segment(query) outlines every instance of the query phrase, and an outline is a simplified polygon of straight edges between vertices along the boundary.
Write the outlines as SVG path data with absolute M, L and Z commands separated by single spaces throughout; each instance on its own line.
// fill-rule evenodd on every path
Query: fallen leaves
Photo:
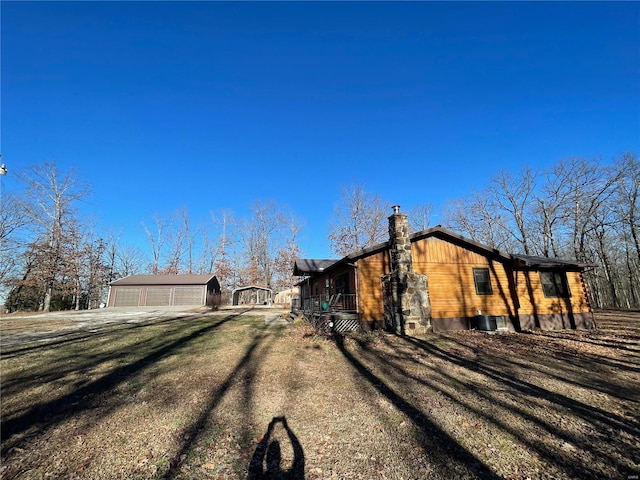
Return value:
M 270 337 L 257 323 L 240 325 L 230 322 L 198 340 L 197 345 L 187 340 L 165 358 L 152 356 L 144 362 L 130 352 L 145 338 L 157 353 L 167 344 L 165 335 L 186 339 L 197 326 L 190 326 L 183 335 L 158 327 L 148 333 L 142 326 L 135 331 L 140 338 L 130 345 L 126 336 L 117 344 L 85 342 L 63 361 L 51 362 L 59 352 L 43 347 L 42 358 L 26 357 L 3 371 L 13 381 L 25 372 L 37 379 L 3 395 L 8 417 L 36 404 L 61 397 L 82 380 L 96 381 L 118 368 L 121 376 L 93 392 L 91 408 L 81 401 L 55 425 L 42 424 L 21 436 L 3 440 L 5 451 L 0 476 L 20 479 L 20 471 L 29 471 L 30 478 L 63 478 L 124 480 L 130 478 L 163 478 L 171 461 L 175 480 L 203 480 L 243 478 L 257 444 L 263 440 L 268 423 L 275 416 L 286 416 L 304 451 L 307 479 L 454 478 L 455 459 L 446 448 L 440 460 L 437 441 L 445 440 L 468 451 L 482 467 L 507 480 L 579 477 L 578 464 L 603 479 L 612 471 L 607 462 L 630 463 L 635 441 L 569 406 L 584 405 L 626 423 L 635 421 L 634 404 L 624 399 L 637 391 L 637 351 L 638 329 L 584 332 L 546 332 L 489 336 L 475 333 L 446 333 L 413 343 L 394 336 L 377 335 L 372 342 L 345 341 L 349 358 L 327 337 L 309 336 L 306 328 L 287 328 L 285 335 Z M 285 434 L 279 438 L 282 449 L 282 468 L 290 467 L 293 450 Z M 70 371 L 68 377 L 56 371 L 56 385 L 46 383 L 51 365 Z

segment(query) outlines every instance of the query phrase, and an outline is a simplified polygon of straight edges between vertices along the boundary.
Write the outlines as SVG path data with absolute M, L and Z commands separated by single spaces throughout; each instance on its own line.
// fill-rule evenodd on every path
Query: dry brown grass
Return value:
M 232 479 L 263 478 L 263 454 L 284 478 L 329 479 L 445 479 L 482 478 L 525 479 L 627 479 L 639 472 L 640 390 L 640 313 L 599 313 L 600 330 L 544 332 L 496 335 L 467 332 L 434 335 L 421 339 L 403 338 L 383 333 L 366 333 L 336 338 L 317 336 L 305 324 L 265 328 L 263 315 L 208 314 L 154 318 L 141 323 L 103 326 L 93 332 L 80 332 L 39 342 L 5 347 L 2 352 L 2 479 Z M 2 337 L 29 333 L 3 320 Z

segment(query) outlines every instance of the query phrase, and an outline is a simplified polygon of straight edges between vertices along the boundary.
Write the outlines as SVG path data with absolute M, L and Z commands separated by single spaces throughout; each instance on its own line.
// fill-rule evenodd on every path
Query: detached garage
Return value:
M 216 294 L 220 294 L 220 287 L 219 283 L 214 275 L 131 275 L 112 282 L 111 281 L 107 307 L 155 306 L 203 306 L 207 304 L 207 299 Z

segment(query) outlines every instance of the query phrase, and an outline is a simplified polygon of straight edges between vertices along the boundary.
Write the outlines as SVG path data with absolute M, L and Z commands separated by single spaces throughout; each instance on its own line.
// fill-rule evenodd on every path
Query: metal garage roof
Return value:
M 215 278 L 215 275 L 209 274 L 202 275 L 190 274 L 186 274 L 182 275 L 130 275 L 121 279 L 111 282 L 111 285 L 116 286 L 123 286 L 134 285 L 138 286 L 155 285 L 205 285 Z

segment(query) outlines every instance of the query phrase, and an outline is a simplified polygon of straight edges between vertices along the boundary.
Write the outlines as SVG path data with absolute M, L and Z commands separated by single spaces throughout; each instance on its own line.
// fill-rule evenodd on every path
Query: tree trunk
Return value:
M 604 242 L 604 232 L 599 232 L 597 235 L 598 239 L 598 243 L 600 248 L 600 258 L 601 258 L 611 297 L 611 305 L 617 308 L 619 307 L 619 300 L 612 272 L 612 270 L 609 258 L 606 252 L 606 248 Z
M 50 308 L 52 293 L 53 288 L 52 285 L 48 285 L 46 289 L 43 302 L 42 311 L 46 312 L 50 312 Z

